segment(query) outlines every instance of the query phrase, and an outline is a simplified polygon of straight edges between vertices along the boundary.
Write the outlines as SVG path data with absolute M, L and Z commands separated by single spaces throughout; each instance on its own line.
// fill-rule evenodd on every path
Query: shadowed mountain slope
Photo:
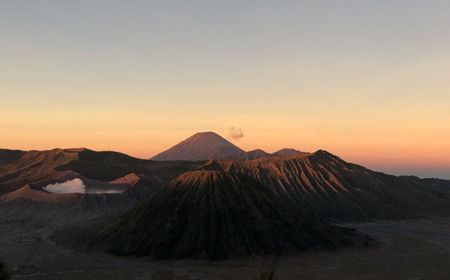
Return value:
M 27 200 L 38 202 L 56 202 L 60 205 L 64 204 L 81 206 L 88 209 L 103 205 L 107 206 L 113 204 L 120 208 L 129 207 L 140 201 L 145 200 L 149 195 L 165 186 L 168 182 L 181 173 L 197 168 L 200 163 L 184 162 L 160 162 L 138 159 L 116 152 L 97 152 L 86 149 L 53 149 L 55 150 L 20 152 L 14 156 L 2 157 L 4 164 L 0 164 L 0 201 Z M 74 195 L 58 194 L 51 194 L 43 190 L 46 185 L 64 182 L 76 178 L 82 179 L 86 185 L 87 193 Z M 90 194 L 95 192 L 126 189 L 122 194 Z
M 237 159 L 245 154 L 245 152 L 230 142 L 214 132 L 200 132 L 202 133 L 197 133 L 169 149 L 153 157 L 152 160 L 166 161 L 183 160 L 193 161 L 215 159 Z
M 25 153 L 24 151 L 16 150 L 0 149 L 0 165 L 6 164 L 14 161 L 18 159 L 24 153 Z
M 93 247 L 120 255 L 152 255 L 164 258 L 174 258 L 195 257 L 217 259 L 240 255 L 250 255 L 262 249 L 267 253 L 281 251 L 288 248 L 296 248 L 300 250 L 318 246 L 333 248 L 339 244 L 349 244 L 353 242 L 353 231 L 329 225 L 302 212 L 292 204 L 286 203 L 270 189 L 261 185 L 248 176 L 241 174 L 233 174 L 220 171 L 203 170 L 184 173 L 172 181 L 169 186 L 159 192 L 146 203 L 130 211 L 118 220 L 103 222 L 101 227 L 81 234 L 86 236 L 82 242 L 89 248 Z M 68 233 L 78 235 L 75 230 Z
M 0 150 L 0 200 L 5 195 L 28 185 L 31 189 L 24 188 L 7 199 L 35 196 L 40 201 L 50 196 L 33 191 L 43 191 L 42 187 L 48 184 L 60 183 L 69 178 L 79 178 L 86 182 L 89 189 L 94 190 L 116 189 L 112 181 L 123 182 L 126 189 L 114 203 L 131 206 L 166 186 L 171 180 L 183 173 L 196 170 L 212 170 L 250 177 L 256 183 L 272 190 L 275 194 L 300 207 L 305 211 L 311 211 L 325 218 L 346 220 L 382 218 L 410 218 L 450 214 L 450 181 L 433 179 L 421 179 L 414 177 L 396 177 L 373 171 L 357 165 L 349 163 L 325 151 L 318 151 L 314 153 L 299 153 L 288 150 L 287 156 L 272 156 L 261 150 L 240 153 L 240 157 L 248 155 L 248 160 L 215 160 L 194 162 L 190 161 L 156 161 L 139 159 L 115 152 L 97 152 L 86 149 L 56 149 L 48 151 L 34 151 L 24 152 L 20 151 Z M 77 196 L 83 199 L 96 200 L 96 195 Z M 100 199 L 107 200 L 117 195 L 102 195 Z
M 415 217 L 434 214 L 439 215 L 450 213 L 450 189 L 446 180 L 424 180 L 414 177 L 398 177 L 372 171 L 360 166 L 349 163 L 325 151 L 319 151 L 312 154 L 304 154 L 296 156 L 265 158 L 253 161 L 211 161 L 202 168 L 220 170 L 236 174 L 244 174 L 250 176 L 256 181 L 263 185 L 272 189 L 279 195 L 290 199 L 303 208 L 319 213 L 323 217 L 328 217 L 340 219 L 395 218 Z
M 131 173 L 140 174 L 145 174 L 147 178 L 156 178 L 165 184 L 178 175 L 186 171 L 192 170 L 198 167 L 202 163 L 188 162 L 163 162 L 148 160 L 134 158 L 124 154 L 110 151 L 100 152 L 89 150 L 84 150 L 78 153 L 77 159 L 57 168 L 59 170 L 72 170 L 92 179 L 110 181 L 127 175 Z

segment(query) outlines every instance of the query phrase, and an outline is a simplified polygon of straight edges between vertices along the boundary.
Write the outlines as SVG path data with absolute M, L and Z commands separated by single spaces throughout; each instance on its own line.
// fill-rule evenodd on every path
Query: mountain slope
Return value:
M 16 150 L 0 149 L 0 165 L 9 163 L 14 161 L 18 159 L 22 154 L 23 156 L 24 151 Z
M 256 149 L 256 150 L 249 151 L 244 154 L 240 157 L 237 159 L 246 161 L 247 160 L 253 160 L 261 158 L 268 157 L 272 156 L 272 155 L 260 149 Z
M 129 212 L 118 220 L 103 222 L 100 228 L 90 228 L 82 234 L 89 237 L 81 242 L 85 245 L 120 255 L 152 255 L 165 258 L 204 257 L 210 259 L 220 259 L 237 255 L 250 255 L 263 249 L 265 253 L 278 252 L 288 248 L 295 248 L 302 250 L 317 246 L 333 248 L 338 244 L 349 244 L 353 242 L 353 234 L 348 230 L 329 225 L 301 212 L 291 204 L 287 204 L 270 189 L 260 185 L 250 177 L 240 174 L 232 174 L 221 171 L 203 171 L 185 172 L 172 181 L 168 187 L 160 191 L 145 204 Z
M 242 156 L 245 152 L 230 142 L 213 132 L 200 132 L 202 133 L 197 133 L 169 149 L 153 157 L 152 160 L 165 161 L 181 160 L 192 161 L 215 159 L 237 159 Z
M 248 175 L 261 184 L 272 189 L 279 195 L 288 198 L 301 207 L 317 213 L 321 216 L 336 219 L 344 219 L 397 218 L 416 217 L 420 216 L 450 214 L 450 187 L 441 181 L 422 180 L 415 177 L 398 177 L 372 171 L 360 166 L 349 163 L 325 151 L 319 151 L 312 154 L 303 154 L 296 156 L 264 158 L 253 161 L 213 161 L 204 166 L 205 169 L 223 170 L 232 173 Z
M 58 149 L 46 151 L 34 151 L 22 152 L 13 158 L 9 158 L 7 163 L 0 165 L 0 195 L 17 189 L 40 180 L 56 178 L 65 174 L 55 169 L 58 167 L 76 159 L 77 157 L 77 153 L 66 150 Z
M 143 200 L 165 186 L 173 179 L 183 173 L 196 170 L 212 170 L 250 177 L 260 185 L 269 188 L 279 196 L 287 199 L 304 210 L 317 213 L 320 217 L 344 220 L 383 218 L 411 218 L 450 214 L 450 182 L 445 180 L 420 179 L 415 177 L 396 177 L 373 171 L 357 165 L 349 163 L 325 151 L 284 156 L 267 156 L 262 150 L 240 154 L 246 156 L 251 154 L 250 160 L 216 160 L 192 162 L 188 161 L 157 161 L 137 159 L 117 152 L 97 152 L 86 149 L 55 149 L 49 151 L 11 152 L 7 151 L 0 160 L 0 197 L 28 185 L 34 190 L 38 191 L 47 184 L 60 183 L 68 179 L 80 178 L 87 182 L 87 187 L 93 190 L 101 190 L 116 189 L 117 186 L 110 186 L 114 180 L 126 182 L 127 190 L 115 198 L 114 202 L 130 207 Z M 24 189 L 9 198 L 37 196 L 39 201 L 48 196 Z M 95 195 L 78 196 L 83 200 L 96 201 Z M 114 195 L 101 195 L 101 199 L 109 200 Z
M 189 162 L 160 162 L 138 159 L 116 152 L 98 152 L 86 149 L 56 149 L 45 151 L 11 152 L 0 154 L 0 161 L 4 163 L 0 165 L 0 201 L 6 201 L 23 200 L 54 203 L 71 205 L 88 209 L 103 205 L 108 207 L 112 204 L 116 204 L 120 208 L 130 207 L 138 202 L 144 200 L 150 195 L 163 187 L 175 177 L 183 172 L 195 169 L 201 164 Z M 86 194 L 80 195 L 50 194 L 42 188 L 50 184 L 59 183 L 79 178 L 86 184 Z M 104 191 L 108 192 L 128 189 L 120 194 L 100 194 Z
M 294 156 L 303 154 L 305 153 L 294 149 L 288 148 L 284 148 L 280 150 L 272 154 L 272 155 L 277 156 L 283 156 L 281 157 L 288 156 Z

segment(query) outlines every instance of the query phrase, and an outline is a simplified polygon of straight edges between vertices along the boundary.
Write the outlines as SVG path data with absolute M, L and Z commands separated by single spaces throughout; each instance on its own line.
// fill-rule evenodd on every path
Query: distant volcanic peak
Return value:
M 209 137 L 210 138 L 224 139 L 223 137 L 216 133 L 211 131 L 205 131 L 203 132 L 198 132 L 191 136 L 186 139 L 186 140 L 193 139 L 200 139 Z
M 180 144 L 201 145 L 209 144 L 211 145 L 213 144 L 219 146 L 231 146 L 235 149 L 242 153 L 244 152 L 244 151 L 216 133 L 208 131 L 209 132 L 201 132 L 197 133 L 181 142 Z
M 245 153 L 244 151 L 214 132 L 200 132 L 184 140 L 166 151 L 159 154 L 152 158 L 154 160 L 188 160 L 193 161 L 215 159 L 237 159 Z
M 249 151 L 242 155 L 239 159 L 242 160 L 253 160 L 261 158 L 268 157 L 272 156 L 272 155 L 260 149 L 256 149 L 256 150 Z
M 304 154 L 306 153 L 295 149 L 289 148 L 284 148 L 280 150 L 272 154 L 272 155 L 279 156 L 292 156 Z
M 249 151 L 246 153 L 256 153 L 265 154 L 269 155 L 267 154 L 270 154 L 261 149 L 256 149 L 254 150 Z

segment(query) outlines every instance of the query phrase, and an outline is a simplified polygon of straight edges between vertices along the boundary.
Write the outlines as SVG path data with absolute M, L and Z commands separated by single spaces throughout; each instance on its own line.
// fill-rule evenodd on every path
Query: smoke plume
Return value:
M 60 183 L 50 184 L 43 188 L 45 190 L 52 193 L 62 194 L 75 193 L 82 193 L 82 194 L 86 193 L 86 187 L 81 179 L 77 178 L 74 179 L 65 181 L 65 182 Z
M 234 139 L 238 140 L 244 137 L 244 135 L 241 129 L 242 128 L 231 127 L 229 130 L 229 135 Z

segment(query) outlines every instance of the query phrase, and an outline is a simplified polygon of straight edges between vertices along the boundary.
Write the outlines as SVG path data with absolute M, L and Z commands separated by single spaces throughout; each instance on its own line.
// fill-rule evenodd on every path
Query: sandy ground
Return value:
M 74 252 L 57 246 L 47 237 L 54 229 L 68 224 L 82 222 L 86 217 L 80 218 L 72 213 L 59 213 L 54 210 L 49 211 L 6 207 L 0 205 L 0 257 L 6 262 L 13 274 L 13 279 L 83 279 L 87 280 L 94 279 L 131 280 L 136 279 L 221 279 L 247 280 L 255 278 L 257 266 L 252 258 L 246 258 L 216 262 L 192 260 L 174 261 L 165 261 L 143 258 L 122 258 L 96 253 Z M 317 279 L 346 279 L 363 280 L 367 279 L 398 280 L 417 280 L 421 279 L 440 280 L 450 280 L 450 218 L 434 218 L 429 220 L 381 221 L 350 225 L 376 238 L 376 244 L 369 248 L 349 248 L 333 252 L 321 251 L 279 257 L 278 262 L 277 279 L 313 280 Z

